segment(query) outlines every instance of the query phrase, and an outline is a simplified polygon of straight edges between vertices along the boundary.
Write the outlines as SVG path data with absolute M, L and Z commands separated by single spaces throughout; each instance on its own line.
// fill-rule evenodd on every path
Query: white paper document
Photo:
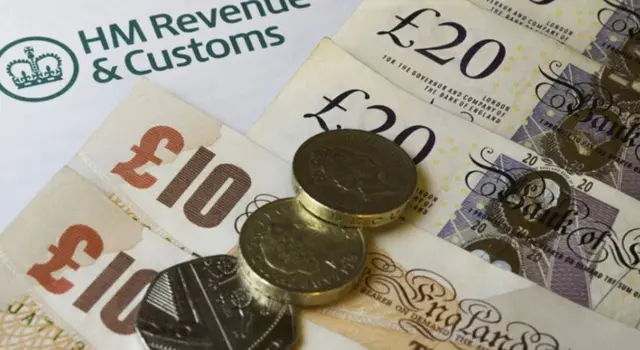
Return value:
M 255 0 L 127 1 L 89 2 L 77 0 L 58 2 L 36 1 L 6 1 L 0 4 L 0 129 L 2 133 L 0 155 L 3 170 L 0 175 L 0 228 L 4 228 L 88 138 L 91 134 L 128 93 L 141 76 L 148 78 L 197 108 L 241 132 L 245 131 L 275 97 L 321 39 L 335 33 L 362 0 Z

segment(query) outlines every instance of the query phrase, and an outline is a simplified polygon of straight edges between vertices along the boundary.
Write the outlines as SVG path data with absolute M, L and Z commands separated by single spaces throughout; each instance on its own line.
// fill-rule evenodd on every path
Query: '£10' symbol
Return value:
M 197 188 L 184 203 L 183 208 L 185 215 L 189 221 L 202 228 L 212 228 L 218 226 L 226 217 L 249 189 L 251 185 L 251 178 L 245 170 L 233 164 L 224 163 L 218 165 L 208 173 L 204 179 L 200 179 Z M 166 141 L 164 148 L 177 155 L 184 150 L 184 138 L 179 131 L 168 126 L 154 126 L 145 132 L 140 139 L 139 146 L 134 145 L 131 149 L 135 154 L 129 161 L 117 163 L 111 172 L 117 174 L 133 187 L 141 190 L 145 190 L 153 186 L 158 179 L 147 172 L 140 174 L 136 170 L 150 162 L 157 165 L 161 165 L 163 161 L 156 153 L 161 143 Z M 178 172 L 173 174 L 165 174 L 173 177 L 156 199 L 160 203 L 171 209 L 207 168 L 217 154 L 201 145 Z
M 45 289 L 54 294 L 63 294 L 73 287 L 72 283 L 63 277 L 58 279 L 54 278 L 52 274 L 67 266 L 75 270 L 79 269 L 79 264 L 73 260 L 73 256 L 77 248 L 81 242 L 86 242 L 84 252 L 93 259 L 97 259 L 103 253 L 103 241 L 96 231 L 89 227 L 84 225 L 73 225 L 66 229 L 59 239 L 58 246 L 52 245 L 49 246 L 49 252 L 53 254 L 49 261 L 43 264 L 34 264 L 27 273 L 27 275 L 34 277 Z
M 167 126 L 157 126 L 148 130 L 143 136 L 139 146 L 134 145 L 131 149 L 135 154 L 131 160 L 119 163 L 113 168 L 111 172 L 120 176 L 128 183 L 133 186 L 140 189 L 145 189 L 151 187 L 157 180 L 154 176 L 146 172 L 139 174 L 135 170 L 150 162 L 156 165 L 162 164 L 162 160 L 155 155 L 161 141 L 166 140 L 165 148 L 175 154 L 181 152 L 184 146 L 184 141 L 182 136 L 179 132 L 172 128 Z
M 53 254 L 47 263 L 41 264 L 35 263 L 26 274 L 38 280 L 40 285 L 52 294 L 64 294 L 75 285 L 65 278 L 55 278 L 51 275 L 67 266 L 77 271 L 80 266 L 72 257 L 81 243 L 85 242 L 84 252 L 96 261 L 102 256 L 104 245 L 101 236 L 89 226 L 78 224 L 69 227 L 62 233 L 59 239 L 58 246 L 51 245 L 48 250 Z M 118 288 L 101 308 L 99 314 L 103 324 L 110 330 L 121 335 L 129 335 L 135 331 L 134 323 L 139 305 L 132 307 L 136 297 L 155 277 L 156 272 L 149 269 L 139 269 L 130 275 L 129 279 Z M 78 297 L 72 305 L 84 313 L 89 313 L 105 294 L 112 289 L 116 282 L 134 262 L 134 258 L 123 252 L 119 252 L 112 261 Z M 131 310 L 126 315 L 125 310 Z

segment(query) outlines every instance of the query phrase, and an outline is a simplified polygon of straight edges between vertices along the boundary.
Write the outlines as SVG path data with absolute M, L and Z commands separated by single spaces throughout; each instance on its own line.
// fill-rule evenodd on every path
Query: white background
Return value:
M 137 78 L 125 72 L 122 66 L 119 71 L 125 79 L 105 84 L 97 84 L 93 79 L 93 61 L 100 57 L 108 57 L 113 64 L 119 64 L 126 53 L 134 49 L 157 52 L 163 49 L 187 44 L 191 37 L 203 42 L 277 24 L 287 41 L 283 45 L 202 63 L 194 63 L 187 67 L 152 74 L 147 77 L 192 105 L 240 132 L 244 133 L 284 86 L 323 37 L 333 35 L 362 0 L 306 0 L 301 3 L 310 3 L 311 7 L 233 24 L 224 23 L 219 19 L 218 26 L 161 40 L 156 39 L 150 30 L 148 16 L 168 12 L 174 19 L 180 14 L 201 11 L 207 15 L 211 8 L 241 2 L 237 0 L 142 1 L 112 0 L 103 2 L 78 0 L 51 1 L 47 0 L 15 1 L 1 0 L 0 5 L 0 47 L 20 38 L 31 36 L 47 36 L 65 43 L 77 54 L 80 65 L 80 73 L 74 86 L 61 97 L 47 102 L 31 103 L 19 102 L 0 93 L 0 231 L 9 223 L 60 168 L 69 160 L 132 87 Z M 106 51 L 99 50 L 99 43 L 92 44 L 93 54 L 84 54 L 77 32 L 83 30 L 91 36 L 97 27 L 106 27 L 114 22 L 124 27 L 132 19 L 137 19 L 144 27 L 149 41 Z

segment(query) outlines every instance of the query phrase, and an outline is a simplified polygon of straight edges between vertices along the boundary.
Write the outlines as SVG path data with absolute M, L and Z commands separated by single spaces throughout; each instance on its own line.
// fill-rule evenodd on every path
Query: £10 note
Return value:
M 146 79 L 142 79 L 123 102 L 110 115 L 80 150 L 70 165 L 116 201 L 156 232 L 162 232 L 174 242 L 199 255 L 225 254 L 237 244 L 239 230 L 247 217 L 266 199 L 293 195 L 289 164 L 248 140 L 243 136 L 178 99 Z
M 98 188 L 105 198 L 109 198 L 113 207 L 131 217 L 139 226 L 148 227 L 185 251 L 198 255 L 226 254 L 236 250 L 239 230 L 248 216 L 261 206 L 277 198 L 289 197 L 294 194 L 291 179 L 291 165 L 248 140 L 243 136 L 178 99 L 146 79 L 141 79 L 123 102 L 105 121 L 71 161 L 69 166 Z M 303 318 L 301 325 L 299 347 L 306 349 L 324 349 L 328 347 L 349 350 L 362 350 L 362 345 Z M 148 253 L 160 260 L 164 256 Z
M 365 0 L 354 14 L 334 37 L 334 41 L 355 57 L 397 85 L 422 99 L 519 143 L 550 159 L 568 171 L 596 178 L 640 200 L 640 115 L 638 111 L 640 94 L 629 87 L 629 83 L 609 69 L 552 40 L 496 17 L 467 1 L 403 0 L 395 1 Z
M 80 350 L 89 348 L 124 349 L 142 349 L 143 345 L 136 334 L 134 325 L 140 302 L 148 286 L 158 272 L 193 257 L 160 237 L 137 221 L 76 172 L 64 167 L 48 184 L 0 236 L 0 249 L 4 263 L 10 264 L 15 274 L 13 280 L 6 279 L 2 282 L 24 281 L 28 284 L 23 293 L 26 297 L 9 303 L 6 311 L 0 313 L 0 330 L 3 342 L 10 344 L 6 347 Z M 307 349 L 318 349 L 319 337 L 339 349 L 360 350 L 361 346 L 352 340 L 305 320 L 301 340 Z M 261 336 L 246 319 L 247 327 L 240 331 L 220 329 L 228 337 Z M 249 316 L 242 308 L 230 309 L 219 306 L 214 311 L 228 316 L 238 313 L 240 318 Z M 173 297 L 170 288 L 162 301 L 171 303 Z M 166 332 L 182 332 L 190 330 L 167 328 Z M 7 299 L 1 289 L 0 299 Z M 176 302 L 174 307 L 179 308 L 182 304 Z M 75 337 L 76 333 L 87 341 Z M 40 304 L 47 314 L 39 309 Z M 160 321 L 157 327 L 164 327 Z
M 328 40 L 324 40 L 247 134 L 251 139 L 289 161 L 301 143 L 316 133 L 339 128 L 362 129 L 381 134 L 404 148 L 418 166 L 419 183 L 405 216 L 406 220 L 432 234 L 437 235 L 501 268 L 518 274 L 572 301 L 633 327 L 639 327 L 640 297 L 640 251 L 636 242 L 640 235 L 640 221 L 635 213 L 638 201 L 594 179 L 569 173 L 554 165 L 552 161 L 474 124 L 467 122 L 429 104 L 396 87 Z M 339 174 L 339 170 L 328 166 L 321 171 Z
M 640 75 L 640 56 L 637 51 L 638 47 L 640 30 L 640 0 L 586 0 L 572 1 L 550 0 L 470 0 L 475 4 L 488 10 L 514 23 L 559 41 L 581 53 L 585 56 L 602 63 L 625 76 L 631 77 Z
M 0 235 L 0 252 L 4 261 L 11 266 L 17 280 L 24 282 L 27 286 L 24 292 L 44 307 L 47 312 L 73 329 L 94 347 L 135 349 L 140 347 L 134 326 L 138 305 L 146 288 L 158 271 L 189 259 L 191 256 L 167 242 L 138 223 L 116 206 L 97 189 L 70 168 L 62 168 Z M 35 308 L 26 299 L 23 305 L 12 303 L 5 317 L 32 309 L 32 313 L 24 317 L 42 318 Z M 65 346 L 70 349 L 79 349 L 89 344 L 70 343 Z M 49 342 L 57 346 L 62 333 Z M 28 327 L 34 337 L 43 337 L 31 327 Z M 43 329 L 49 322 L 39 320 Z

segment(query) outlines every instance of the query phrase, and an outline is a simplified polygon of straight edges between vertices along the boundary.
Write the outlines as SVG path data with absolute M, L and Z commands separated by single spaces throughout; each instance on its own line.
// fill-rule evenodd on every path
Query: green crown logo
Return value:
M 63 75 L 60 56 L 52 53 L 45 53 L 36 57 L 33 47 L 29 46 L 24 48 L 27 59 L 20 59 L 11 61 L 7 66 L 6 70 L 11 77 L 15 86 L 19 89 L 27 88 L 46 84 L 63 80 Z

